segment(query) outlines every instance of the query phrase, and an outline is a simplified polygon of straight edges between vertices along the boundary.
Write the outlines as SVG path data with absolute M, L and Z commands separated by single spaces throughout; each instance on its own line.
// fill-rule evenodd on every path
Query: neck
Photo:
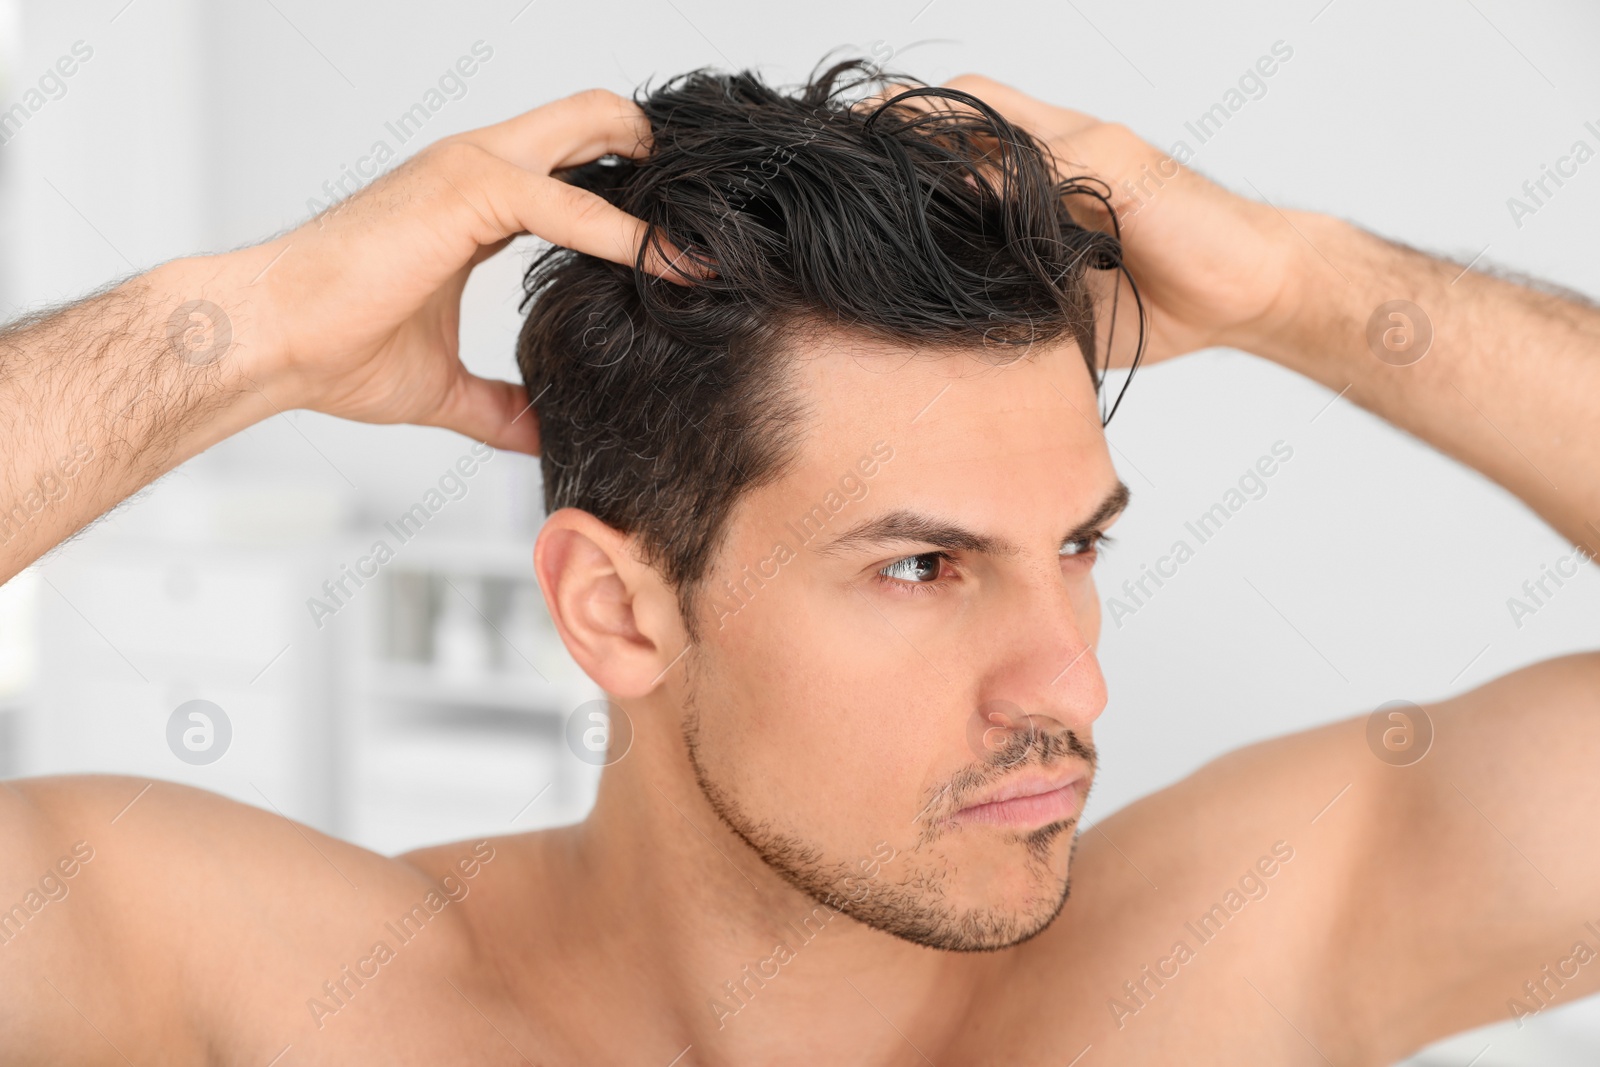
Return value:
M 785 1049 L 785 1059 L 807 1056 L 821 1062 L 923 1063 L 957 1035 L 960 1011 L 1007 954 L 950 953 L 917 946 L 866 926 L 792 888 L 716 815 L 695 782 L 680 740 L 645 737 L 639 723 L 671 721 L 647 712 L 633 718 L 640 733 L 629 755 L 606 770 L 594 810 L 583 824 L 547 839 L 548 906 L 539 936 L 547 947 L 554 939 L 562 972 L 562 998 L 593 997 L 593 1003 L 628 1006 L 606 1016 L 627 1022 L 605 1036 L 668 1061 L 691 1045 L 681 1064 L 733 1064 L 768 1060 L 774 1047 Z M 550 958 L 546 948 L 532 948 L 529 955 Z

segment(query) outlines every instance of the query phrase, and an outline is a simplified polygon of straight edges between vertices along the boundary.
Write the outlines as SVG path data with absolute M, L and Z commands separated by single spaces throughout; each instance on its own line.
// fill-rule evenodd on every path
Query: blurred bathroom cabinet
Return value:
M 17 774 L 108 773 L 176 781 L 205 788 L 333 832 L 339 828 L 339 648 L 336 641 L 311 639 L 300 602 L 316 581 L 320 555 L 309 546 L 272 547 L 101 536 L 76 541 L 35 569 L 38 673 L 18 741 Z M 198 712 L 179 710 L 193 700 Z
M 444 840 L 522 831 L 581 819 L 592 803 L 599 770 L 577 758 L 565 742 L 564 725 L 575 708 L 602 695 L 564 651 L 532 579 L 531 543 L 442 539 L 428 536 L 409 543 L 358 585 L 349 575 L 375 537 L 340 535 L 291 547 L 235 545 L 110 536 L 85 538 L 5 587 L 9 682 L 0 704 L 0 754 L 8 774 L 109 773 L 184 782 L 260 806 L 388 854 Z M 225 730 L 216 759 L 195 763 L 183 740 L 200 736 L 178 709 L 197 699 L 215 707 L 228 725 L 207 721 L 206 730 Z
M 575 708 L 602 695 L 565 652 L 532 576 L 532 541 L 491 541 L 421 537 L 401 547 L 387 563 L 367 550 L 385 536 L 379 531 L 351 542 L 347 604 L 356 610 L 360 653 L 354 660 L 350 730 L 351 784 L 348 835 L 379 851 L 394 851 L 430 841 L 515 832 L 580 820 L 592 803 L 599 770 L 574 756 L 565 739 L 565 724 Z

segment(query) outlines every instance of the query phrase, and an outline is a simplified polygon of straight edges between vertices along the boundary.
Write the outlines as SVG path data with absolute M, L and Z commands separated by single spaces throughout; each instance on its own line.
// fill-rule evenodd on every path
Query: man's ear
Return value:
M 639 697 L 653 691 L 663 673 L 682 652 L 687 640 L 674 593 L 655 569 L 636 558 L 630 538 L 583 510 L 568 507 L 549 514 L 538 537 L 534 553 L 535 574 L 549 612 L 569 653 L 583 670 L 608 693 L 620 698 Z

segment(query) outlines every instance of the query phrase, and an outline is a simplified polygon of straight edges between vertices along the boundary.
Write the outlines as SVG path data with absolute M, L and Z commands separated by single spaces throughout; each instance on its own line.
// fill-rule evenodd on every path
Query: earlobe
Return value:
M 581 509 L 564 508 L 550 514 L 540 532 L 534 552 L 535 573 L 548 610 L 569 653 L 591 679 L 616 697 L 638 697 L 652 691 L 669 661 L 681 651 L 684 640 L 671 591 L 655 570 L 636 558 L 630 538 Z M 664 614 L 663 603 L 671 608 Z

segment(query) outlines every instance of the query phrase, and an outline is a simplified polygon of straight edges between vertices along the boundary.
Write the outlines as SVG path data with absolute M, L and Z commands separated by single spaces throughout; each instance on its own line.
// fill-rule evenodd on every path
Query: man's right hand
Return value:
M 90 299 L 0 331 L 0 438 L 8 445 L 0 476 L 0 583 L 156 477 L 234 433 L 288 409 L 302 408 L 371 423 L 411 423 L 449 428 L 502 449 L 536 453 L 539 425 L 521 385 L 471 375 L 459 359 L 460 298 L 472 268 L 522 233 L 631 266 L 636 263 L 647 225 L 596 196 L 554 178 L 552 173 L 611 154 L 639 158 L 651 151 L 649 123 L 636 104 L 596 89 L 552 103 L 501 123 L 444 139 L 340 204 L 274 241 L 224 254 L 176 259 Z M 687 262 L 680 272 L 652 253 L 644 267 L 679 283 L 701 274 Z M 663 254 L 677 260 L 679 251 L 662 241 Z
M 591 90 L 549 104 L 501 123 L 444 139 L 351 198 L 274 241 L 232 254 L 235 277 L 263 274 L 256 299 L 245 298 L 261 350 L 246 364 L 277 407 L 304 407 L 362 422 L 442 425 L 500 448 L 537 451 L 537 422 L 519 385 L 473 377 L 460 362 L 457 347 L 460 296 L 473 267 L 522 233 L 631 266 L 646 232 L 645 224 L 594 195 L 553 178 L 551 173 L 611 154 L 636 158 L 650 152 L 649 123 L 634 103 L 604 90 Z M 672 269 L 652 255 L 646 266 L 671 278 Z

